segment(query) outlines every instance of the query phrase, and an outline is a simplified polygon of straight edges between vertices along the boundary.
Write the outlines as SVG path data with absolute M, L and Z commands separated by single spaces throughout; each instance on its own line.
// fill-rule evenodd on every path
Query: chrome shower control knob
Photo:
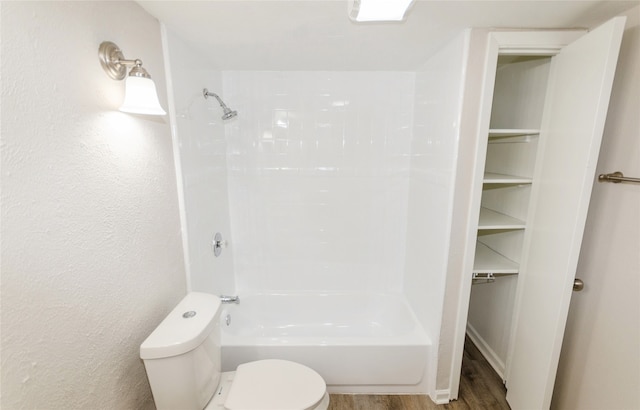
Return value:
M 217 257 L 221 254 L 222 250 L 222 248 L 226 248 L 227 246 L 227 241 L 222 239 L 222 235 L 218 232 L 219 233 L 216 233 L 212 242 L 212 249 L 215 256 Z

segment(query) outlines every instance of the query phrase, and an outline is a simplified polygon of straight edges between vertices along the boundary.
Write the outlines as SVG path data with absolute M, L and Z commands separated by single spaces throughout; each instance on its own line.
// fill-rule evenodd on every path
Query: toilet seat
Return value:
M 313 409 L 326 397 L 326 385 L 320 374 L 305 366 L 291 361 L 271 359 L 251 362 L 238 366 L 231 388 L 223 406 L 228 410 L 302 410 Z

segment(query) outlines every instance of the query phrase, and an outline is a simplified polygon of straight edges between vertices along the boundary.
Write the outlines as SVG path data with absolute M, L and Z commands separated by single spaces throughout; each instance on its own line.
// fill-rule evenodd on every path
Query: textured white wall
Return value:
M 172 147 L 168 119 L 127 115 L 116 110 L 122 99 L 123 82 L 110 80 L 99 65 L 97 47 L 104 40 L 116 41 L 128 58 L 141 58 L 158 85 L 161 103 L 166 107 L 166 100 L 159 23 L 133 2 L 1 2 L 2 134 L 2 238 L 1 251 L 2 409 L 137 409 L 153 406 L 144 368 L 139 358 L 139 344 L 186 292 Z
M 222 74 L 209 67 L 208 63 L 169 29 L 164 29 L 164 45 L 166 52 L 172 121 L 174 125 L 173 134 L 181 188 L 183 229 L 185 230 L 187 263 L 190 290 L 218 294 L 233 294 L 235 290 L 233 259 L 234 242 L 231 234 L 227 182 L 227 146 L 224 129 L 239 119 L 224 121 L 220 118 L 223 112 L 215 98 L 205 99 L 202 93 L 203 87 L 227 100 L 222 89 Z M 230 245 L 216 258 L 211 246 L 215 232 L 220 232 Z
M 228 104 L 240 112 L 236 121 L 227 126 L 229 173 L 229 195 L 237 285 L 240 292 L 285 290 L 320 291 L 401 291 L 402 284 L 413 113 L 414 74 L 399 72 L 223 72 L 224 94 Z
M 595 182 L 576 276 L 584 281 L 585 287 L 581 293 L 573 293 L 552 402 L 553 409 L 640 409 L 640 187 L 636 184 L 616 184 Z M 621 171 L 627 176 L 640 177 L 640 58 L 640 6 L 627 13 L 628 19 L 623 38 L 596 174 Z

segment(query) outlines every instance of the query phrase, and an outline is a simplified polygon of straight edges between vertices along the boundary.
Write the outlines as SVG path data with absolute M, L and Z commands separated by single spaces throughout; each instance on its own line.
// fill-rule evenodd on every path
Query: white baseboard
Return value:
M 449 389 L 445 389 L 443 390 L 436 390 L 435 393 L 434 397 L 431 397 L 431 399 L 434 403 L 439 405 L 444 404 L 449 404 L 450 400 L 450 391 Z
M 492 367 L 498 374 L 504 382 L 505 364 L 499 357 L 496 353 L 482 337 L 478 333 L 468 322 L 467 324 L 467 334 L 482 354 Z
M 425 395 L 427 394 L 424 387 L 419 384 L 415 385 L 327 385 L 327 391 L 331 394 L 360 394 L 383 395 Z

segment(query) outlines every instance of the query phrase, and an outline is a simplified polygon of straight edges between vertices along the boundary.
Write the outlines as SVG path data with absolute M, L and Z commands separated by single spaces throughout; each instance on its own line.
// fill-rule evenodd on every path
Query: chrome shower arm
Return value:
M 218 95 L 212 92 L 209 92 L 207 88 L 204 88 L 203 91 L 203 95 L 206 100 L 209 96 L 214 97 L 219 103 L 222 108 L 227 108 L 226 104 L 224 103 Z
M 219 103 L 221 107 L 223 110 L 223 114 L 221 118 L 224 120 L 227 120 L 237 116 L 237 111 L 232 110 L 227 107 L 226 105 L 217 94 L 208 91 L 208 89 L 204 88 L 203 91 L 203 95 L 206 99 L 210 96 L 214 97 Z

